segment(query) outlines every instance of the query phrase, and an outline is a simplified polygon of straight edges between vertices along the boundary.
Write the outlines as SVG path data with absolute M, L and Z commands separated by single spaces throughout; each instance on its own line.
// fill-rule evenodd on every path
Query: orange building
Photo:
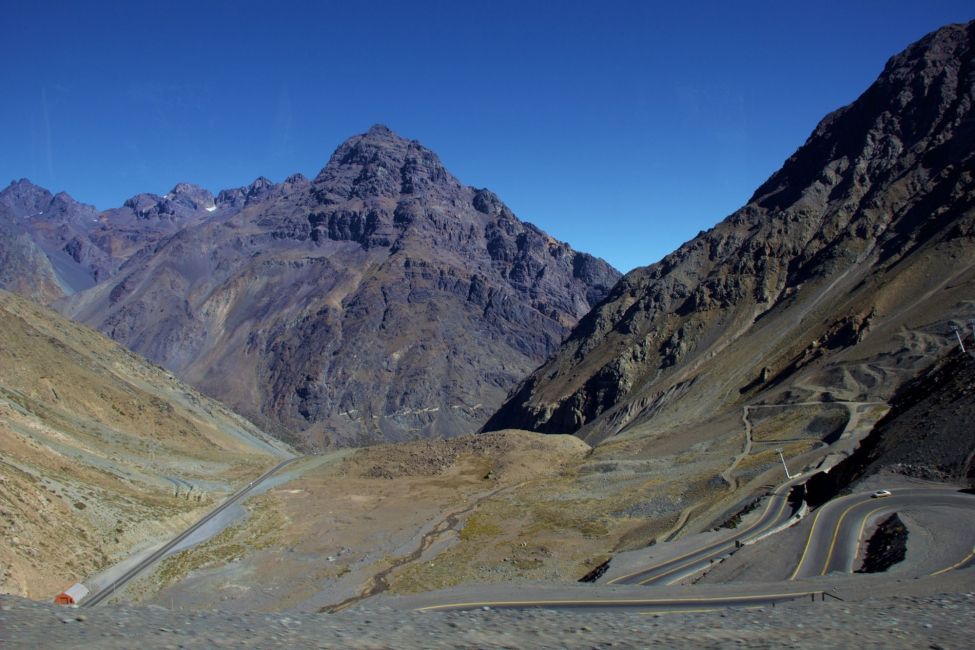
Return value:
M 77 605 L 82 599 L 88 595 L 89 589 L 80 583 L 77 583 L 65 589 L 54 598 L 54 603 L 60 605 Z

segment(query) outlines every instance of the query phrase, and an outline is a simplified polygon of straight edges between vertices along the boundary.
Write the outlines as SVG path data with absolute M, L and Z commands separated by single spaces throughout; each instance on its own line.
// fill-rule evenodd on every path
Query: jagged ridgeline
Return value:
M 741 404 L 887 400 L 895 389 L 955 342 L 950 327 L 975 317 L 975 184 L 975 120 L 972 115 L 975 23 L 941 28 L 891 59 L 876 82 L 853 103 L 826 116 L 808 139 L 740 210 L 657 263 L 628 273 L 606 299 L 579 323 L 556 355 L 526 379 L 484 429 L 514 427 L 557 433 L 574 432 L 591 443 L 625 432 L 651 437 L 741 409 Z
M 516 383 L 551 354 L 576 322 L 618 281 L 619 273 L 603 261 L 576 251 L 516 217 L 492 192 L 461 185 L 428 149 L 379 125 L 343 143 L 316 179 L 294 176 L 279 185 L 260 178 L 251 186 L 213 194 L 183 183 L 165 195 L 142 194 L 103 214 L 81 204 L 66 216 L 47 207 L 57 198 L 23 180 L 0 193 L 0 220 L 19 234 L 25 245 L 10 252 L 24 270 L 33 262 L 47 290 L 33 298 L 53 300 L 63 313 L 94 327 L 279 435 L 295 434 L 305 444 L 357 443 L 470 433 L 482 425 Z

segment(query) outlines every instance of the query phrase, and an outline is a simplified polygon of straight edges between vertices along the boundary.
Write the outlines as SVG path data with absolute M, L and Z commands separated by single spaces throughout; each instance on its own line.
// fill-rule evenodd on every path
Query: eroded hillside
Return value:
M 253 425 L 92 330 L 70 322 L 50 310 L 0 290 L 0 476 L 0 590 L 36 598 L 49 597 L 63 587 L 126 555 L 134 548 L 184 528 L 236 484 L 249 480 L 290 452 L 286 445 L 261 433 Z
M 975 127 L 972 117 L 974 24 L 944 27 L 891 60 L 879 80 L 854 103 L 824 118 L 806 143 L 755 194 L 748 205 L 655 264 L 632 272 L 575 329 L 558 354 L 528 378 L 484 429 L 509 426 L 561 433 L 573 432 L 593 442 L 624 431 L 654 430 L 700 420 L 728 408 L 763 400 L 886 399 L 903 380 L 931 361 L 930 353 L 948 343 L 951 322 L 964 323 L 973 311 L 975 212 Z

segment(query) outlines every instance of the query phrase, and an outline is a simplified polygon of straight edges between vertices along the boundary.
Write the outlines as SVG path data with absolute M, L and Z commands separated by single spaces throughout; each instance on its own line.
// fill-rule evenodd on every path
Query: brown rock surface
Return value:
M 508 390 L 554 350 L 570 327 L 602 297 L 619 276 L 607 263 L 576 251 L 517 218 L 491 192 L 463 186 L 447 172 L 433 152 L 378 125 L 341 145 L 313 182 L 291 178 L 274 192 L 262 185 L 217 196 L 233 207 L 130 257 L 115 277 L 60 304 L 63 312 L 97 328 L 256 421 L 283 434 L 295 430 L 309 446 L 456 435 L 474 431 L 499 404 Z

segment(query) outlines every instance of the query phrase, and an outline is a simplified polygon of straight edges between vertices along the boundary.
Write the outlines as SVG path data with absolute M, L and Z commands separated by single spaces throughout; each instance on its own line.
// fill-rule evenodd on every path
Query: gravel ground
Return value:
M 929 596 L 895 596 L 855 602 L 793 603 L 774 608 L 654 615 L 631 611 L 601 612 L 571 612 L 540 610 L 478 610 L 470 612 L 418 613 L 377 606 L 350 609 L 337 614 L 276 614 L 172 611 L 156 607 L 78 609 L 60 608 L 11 596 L 0 596 L 0 648 L 88 647 L 93 648 L 366 648 L 641 648 L 650 646 L 682 648 L 760 647 L 765 648 L 970 648 L 975 628 L 975 592 Z

